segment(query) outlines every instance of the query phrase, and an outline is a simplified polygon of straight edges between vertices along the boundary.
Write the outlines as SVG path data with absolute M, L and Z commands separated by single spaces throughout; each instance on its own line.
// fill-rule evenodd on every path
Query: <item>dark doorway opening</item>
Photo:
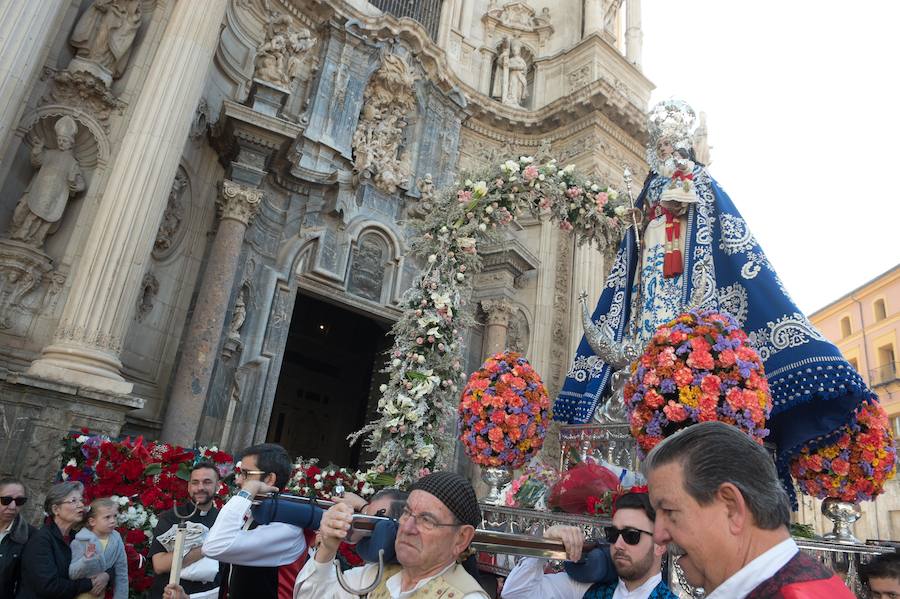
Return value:
M 368 458 L 359 443 L 352 448 L 348 446 L 347 435 L 358 430 L 374 416 L 379 394 L 378 388 L 387 378 L 380 370 L 384 367 L 385 353 L 392 345 L 392 338 L 386 335 L 390 327 L 388 323 L 354 312 L 299 292 L 295 304 L 268 430 L 267 440 L 283 445 L 292 457 L 319 458 L 322 465 L 331 464 L 359 468 Z

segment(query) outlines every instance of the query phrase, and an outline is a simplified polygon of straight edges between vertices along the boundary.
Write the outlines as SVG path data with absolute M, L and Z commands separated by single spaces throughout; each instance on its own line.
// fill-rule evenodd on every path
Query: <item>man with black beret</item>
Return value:
M 467 479 L 453 472 L 435 472 L 420 479 L 411 488 L 407 503 L 399 520 L 399 526 L 394 546 L 399 564 L 389 568 L 379 585 L 368 595 L 369 599 L 410 599 L 420 597 L 452 597 L 460 599 L 487 599 L 488 595 L 458 562 L 468 548 L 481 521 L 481 514 L 473 488 Z M 298 576 L 294 590 L 294 599 L 351 599 L 355 596 L 343 590 L 338 584 L 332 563 L 340 542 L 346 538 L 351 525 L 353 509 L 345 504 L 336 504 L 324 514 L 319 528 L 322 541 L 313 559 L 308 561 Z M 377 563 L 345 571 L 344 578 L 353 588 L 365 588 L 376 580 Z

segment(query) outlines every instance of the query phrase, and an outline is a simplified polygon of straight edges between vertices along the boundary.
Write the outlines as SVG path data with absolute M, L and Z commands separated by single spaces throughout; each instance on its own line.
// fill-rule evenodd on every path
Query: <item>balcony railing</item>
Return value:
M 892 362 L 870 370 L 869 374 L 872 385 L 884 385 L 897 380 L 898 378 L 897 374 L 900 369 L 900 363 Z
M 370 3 L 386 13 L 398 17 L 409 17 L 419 22 L 425 29 L 434 41 L 437 37 L 442 0 L 370 0 Z

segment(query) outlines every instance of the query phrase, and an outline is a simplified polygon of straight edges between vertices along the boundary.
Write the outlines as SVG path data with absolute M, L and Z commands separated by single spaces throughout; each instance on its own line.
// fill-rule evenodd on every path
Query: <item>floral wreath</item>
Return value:
M 401 487 L 443 464 L 456 436 L 445 428 L 451 422 L 459 399 L 459 382 L 465 379 L 462 331 L 473 322 L 468 304 L 474 275 L 482 269 L 478 247 L 499 241 L 502 229 L 524 214 L 552 217 L 564 231 L 575 231 L 581 243 L 595 242 L 601 248 L 619 241 L 628 213 L 627 199 L 615 190 L 577 174 L 573 165 L 560 168 L 554 159 L 541 165 L 532 157 L 525 156 L 465 177 L 457 187 L 425 200 L 433 204 L 422 220 L 412 223 L 411 252 L 422 259 L 426 267 L 400 302 L 403 313 L 391 330 L 395 341 L 384 370 L 390 379 L 381 386 L 376 419 L 349 437 L 352 444 L 364 436 L 367 449 L 376 454 L 372 462 L 377 472 L 392 474 Z

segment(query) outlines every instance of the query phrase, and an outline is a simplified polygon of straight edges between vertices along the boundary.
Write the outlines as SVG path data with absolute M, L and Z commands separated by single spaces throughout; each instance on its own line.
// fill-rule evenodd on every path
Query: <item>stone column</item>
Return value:
M 217 359 L 226 315 L 246 229 L 256 212 L 263 192 L 225 179 L 217 205 L 220 211 L 220 223 L 212 245 L 189 327 L 186 332 L 180 361 L 175 376 L 169 400 L 161 438 L 171 443 L 187 446 L 194 444 L 214 365 Z
M 509 320 L 515 310 L 510 301 L 503 298 L 481 300 L 481 306 L 487 316 L 483 346 L 483 359 L 506 349 Z
M 643 36 L 641 26 L 641 0 L 626 0 L 626 31 L 625 35 L 626 47 L 626 59 L 640 69 L 642 62 L 642 40 Z
M 479 86 L 478 90 L 486 95 L 490 96 L 491 92 L 491 78 L 493 66 L 493 60 L 495 53 L 489 48 L 485 46 L 480 47 L 481 57 L 481 69 L 480 73 Z
M 602 32 L 604 23 L 603 20 L 603 0 L 585 0 L 584 5 L 584 21 L 583 34 L 585 37 L 591 33 L 596 32 Z
M 128 394 L 133 387 L 121 375 L 120 352 L 123 338 L 133 317 L 141 280 L 145 271 L 196 107 L 199 102 L 211 64 L 227 0 L 179 0 L 174 6 L 113 164 L 80 260 L 73 274 L 73 280 L 53 342 L 42 350 L 42 356 L 31 365 L 29 373 L 39 377 L 114 393 Z
M 46 49 L 56 36 L 60 21 L 71 2 L 67 0 L 42 0 L 38 1 L 0 0 L 0 147 L 5 153 L 24 110 L 26 98 L 38 76 L 46 57 Z

